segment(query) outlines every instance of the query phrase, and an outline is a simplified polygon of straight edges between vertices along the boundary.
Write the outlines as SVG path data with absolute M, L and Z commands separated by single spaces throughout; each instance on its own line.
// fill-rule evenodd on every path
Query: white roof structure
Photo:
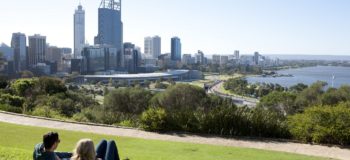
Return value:
M 84 78 L 108 78 L 125 79 L 134 79 L 151 78 L 157 78 L 166 77 L 177 76 L 189 73 L 191 71 L 187 70 L 169 70 L 168 72 L 152 73 L 133 74 L 123 74 L 105 75 L 85 75 Z

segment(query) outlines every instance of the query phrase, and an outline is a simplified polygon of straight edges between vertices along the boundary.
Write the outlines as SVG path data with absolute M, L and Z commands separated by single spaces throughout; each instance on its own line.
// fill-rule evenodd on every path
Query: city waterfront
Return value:
M 256 82 L 265 83 L 276 83 L 286 87 L 290 87 L 291 86 L 299 83 L 303 83 L 309 85 L 315 82 L 319 81 L 323 81 L 328 83 L 328 87 L 332 87 L 332 80 L 334 75 L 334 87 L 338 88 L 339 87 L 343 85 L 350 85 L 350 67 L 346 67 L 324 66 L 317 66 L 315 67 L 297 68 L 277 71 L 278 74 L 285 75 L 292 75 L 291 77 L 285 76 L 287 77 L 275 77 L 269 76 L 265 77 L 261 76 L 255 76 L 247 77 L 248 82 L 251 83 L 258 83 Z

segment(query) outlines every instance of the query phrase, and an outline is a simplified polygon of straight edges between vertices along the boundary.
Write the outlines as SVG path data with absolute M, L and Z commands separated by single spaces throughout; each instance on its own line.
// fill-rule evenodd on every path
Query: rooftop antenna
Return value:
M 100 8 L 105 8 L 115 10 L 121 11 L 121 0 L 102 0 L 100 6 Z

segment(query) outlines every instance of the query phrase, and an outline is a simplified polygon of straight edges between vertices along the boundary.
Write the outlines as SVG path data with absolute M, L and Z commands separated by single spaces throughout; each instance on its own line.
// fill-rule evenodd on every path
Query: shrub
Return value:
M 35 107 L 35 108 L 32 112 L 31 114 L 34 116 L 38 116 L 50 118 L 54 118 L 61 119 L 63 118 L 59 113 L 48 106 L 37 106 L 39 107 Z
M 18 96 L 14 96 L 9 94 L 0 94 L 0 103 L 12 105 L 10 106 L 21 107 L 22 107 L 22 106 L 24 102 L 24 98 Z
M 117 113 L 119 112 L 129 114 L 136 114 L 136 115 L 140 114 L 145 110 L 147 109 L 149 100 L 152 98 L 152 93 L 144 89 L 137 87 L 133 87 L 135 88 L 121 88 L 110 91 L 108 95 L 105 96 L 104 101 L 105 108 L 109 111 L 113 113 Z
M 137 124 L 131 120 L 124 120 L 119 123 L 116 125 L 127 127 L 137 127 Z
M 199 108 L 203 108 L 205 102 L 207 97 L 205 90 L 199 87 L 185 84 L 176 84 L 176 85 L 169 87 L 166 91 L 159 94 L 152 98 L 151 103 L 154 107 L 162 106 L 166 107 L 166 110 L 169 111 L 180 110 L 193 111 Z
M 165 110 L 161 108 L 149 108 L 149 109 L 142 113 L 141 120 L 141 127 L 144 129 L 148 131 L 166 131 L 167 127 L 167 114 Z
M 304 113 L 299 114 L 289 117 L 288 122 L 290 131 L 294 138 L 307 142 L 322 143 L 326 143 L 346 145 L 350 144 L 350 103 L 342 103 L 335 106 L 317 106 L 306 109 Z
M 74 121 L 81 122 L 90 122 L 88 118 L 82 113 L 78 113 L 74 114 L 72 118 Z
M 21 113 L 22 113 L 22 108 L 15 107 L 8 104 L 0 104 L 0 110 L 8 112 Z
M 155 88 L 160 89 L 166 89 L 170 86 L 169 85 L 161 82 L 157 82 L 155 85 Z
M 200 130 L 204 133 L 223 135 L 238 136 L 249 136 L 260 137 L 283 138 L 288 137 L 288 131 L 283 120 L 274 112 L 260 108 L 250 109 L 246 107 L 237 107 L 233 106 L 229 107 L 222 106 L 214 109 L 209 112 L 210 113 L 203 114 L 200 120 Z
M 37 82 L 37 80 L 33 79 L 20 79 L 18 80 L 17 80 L 11 84 L 11 88 L 14 89 L 17 94 L 17 95 L 21 96 L 25 96 L 27 92 L 34 92 L 32 91 L 34 87 L 34 86 Z

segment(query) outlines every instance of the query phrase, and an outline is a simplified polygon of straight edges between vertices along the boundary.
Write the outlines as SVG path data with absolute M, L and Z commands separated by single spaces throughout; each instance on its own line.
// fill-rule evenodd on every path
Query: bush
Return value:
M 36 116 L 38 116 L 50 118 L 63 119 L 63 118 L 59 113 L 48 106 L 37 106 L 39 107 L 34 107 L 36 108 L 32 111 L 31 115 Z
M 14 96 L 9 94 L 0 94 L 0 103 L 12 105 L 10 106 L 20 107 L 18 108 L 22 107 L 22 106 L 24 102 L 24 98 L 18 96 Z
M 124 120 L 119 123 L 116 125 L 127 127 L 137 127 L 137 124 L 131 120 Z
M 223 135 L 236 136 L 247 136 L 260 137 L 281 138 L 285 138 L 289 136 L 288 131 L 283 119 L 279 117 L 277 113 L 267 110 L 260 108 L 250 109 L 246 107 L 234 107 L 236 106 L 227 107 L 223 106 L 212 110 L 208 114 L 203 114 L 200 120 L 201 124 L 200 129 L 203 133 Z
M 161 82 L 157 82 L 155 85 L 155 88 L 160 89 L 166 89 L 170 86 L 169 85 Z
M 22 113 L 22 108 L 15 107 L 7 104 L 0 104 L 0 110 L 8 112 L 18 113 Z
M 294 138 L 301 140 L 305 142 L 324 143 L 346 145 L 350 144 L 350 103 L 342 103 L 335 106 L 317 106 L 306 109 L 304 113 L 292 116 L 288 118 L 289 129 Z
M 165 110 L 161 108 L 149 108 L 149 109 L 142 113 L 141 120 L 141 127 L 144 129 L 148 131 L 166 131 L 167 127 L 167 114 Z
M 11 88 L 14 89 L 17 94 L 17 95 L 22 96 L 24 97 L 25 95 L 33 92 L 33 89 L 35 85 L 37 82 L 37 80 L 33 79 L 21 79 L 17 80 L 11 84 Z
M 82 113 L 76 113 L 78 114 L 74 114 L 72 118 L 74 121 L 81 122 L 90 122 L 88 118 Z
M 193 111 L 198 109 L 199 108 L 203 108 L 205 103 L 207 99 L 207 94 L 206 96 L 205 90 L 199 87 L 185 84 L 178 84 L 168 88 L 166 91 L 159 94 L 152 98 L 151 103 L 153 107 L 156 107 L 161 106 L 166 107 L 167 112 L 168 111 L 173 111 L 180 110 Z
M 135 88 L 121 88 L 110 91 L 108 95 L 105 96 L 104 101 L 105 109 L 110 112 L 115 113 L 122 113 L 139 115 L 140 114 L 145 110 L 147 109 L 149 101 L 152 97 L 152 93 L 144 89 L 137 87 L 133 87 Z

